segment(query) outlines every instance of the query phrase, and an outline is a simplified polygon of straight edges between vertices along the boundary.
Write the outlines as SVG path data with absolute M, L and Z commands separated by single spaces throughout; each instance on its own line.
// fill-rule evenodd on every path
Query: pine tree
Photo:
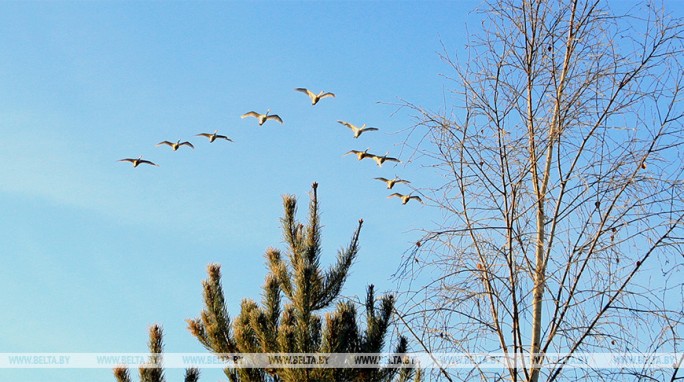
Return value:
M 140 382 L 165 382 L 164 371 L 162 367 L 163 339 L 163 333 L 162 328 L 158 325 L 153 325 L 150 329 L 148 348 L 151 353 L 146 364 L 140 366 L 139 370 L 140 378 Z M 115 377 L 118 382 L 132 382 L 128 368 L 123 367 L 118 367 L 114 369 Z M 184 382 L 197 382 L 199 379 L 199 370 L 194 368 L 186 369 Z
M 316 183 L 313 183 L 309 210 L 309 220 L 306 226 L 296 221 L 297 202 L 295 196 L 287 195 L 283 197 L 285 213 L 282 222 L 287 249 L 285 258 L 278 249 L 268 249 L 266 255 L 269 273 L 266 277 L 261 305 L 250 299 L 242 300 L 240 314 L 232 320 L 228 315 L 221 283 L 221 270 L 217 263 L 208 266 L 208 279 L 203 282 L 204 308 L 199 318 L 188 320 L 188 329 L 207 349 L 217 354 L 234 353 L 381 353 L 385 345 L 385 339 L 390 323 L 395 299 L 389 294 L 376 300 L 373 285 L 368 286 L 365 305 L 366 321 L 363 327 L 357 323 L 357 309 L 351 301 L 337 301 L 359 248 L 358 242 L 363 220 L 360 220 L 348 246 L 339 250 L 336 263 L 324 271 L 320 264 L 321 255 L 319 209 Z M 274 369 L 240 368 L 226 368 L 225 372 L 231 382 L 381 381 L 407 381 L 411 379 L 420 380 L 420 375 L 411 369 L 383 367 L 375 369 L 363 368 L 282 368 Z M 393 352 L 398 355 L 407 352 L 407 340 L 401 336 Z M 335 308 L 322 316 L 320 311 Z

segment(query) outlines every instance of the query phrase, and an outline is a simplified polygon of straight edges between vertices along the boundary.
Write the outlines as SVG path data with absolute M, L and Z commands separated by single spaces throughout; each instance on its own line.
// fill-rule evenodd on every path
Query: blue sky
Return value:
M 391 274 L 396 270 L 401 255 L 421 235 L 415 230 L 441 218 L 439 212 L 418 204 L 402 205 L 373 177 L 401 175 L 418 186 L 433 175 L 407 163 L 378 166 L 343 154 L 353 148 L 402 157 L 403 130 L 413 124 L 410 114 L 387 104 L 405 100 L 439 108 L 445 81 L 438 75 L 448 69 L 437 56 L 443 44 L 451 50 L 463 49 L 466 14 L 474 2 L 278 2 L 1 2 L 0 7 L 0 155 L 0 188 L 1 296 L 0 324 L 1 352 L 145 352 L 149 324 L 159 323 L 165 327 L 167 352 L 203 351 L 198 342 L 186 331 L 184 319 L 196 317 L 201 309 L 201 283 L 208 263 L 224 264 L 224 286 L 234 316 L 243 297 L 258 298 L 265 273 L 263 253 L 269 246 L 284 248 L 280 228 L 282 194 L 296 194 L 302 203 L 301 216 L 304 220 L 311 182 L 318 181 L 322 209 L 324 261 L 332 261 L 338 248 L 347 244 L 359 218 L 365 219 L 359 256 L 343 295 L 362 296 L 369 282 L 382 291 L 392 290 Z M 111 370 L 0 370 L 1 380 L 113 381 Z M 246 111 L 270 109 L 286 122 L 258 127 L 254 119 L 239 119 Z M 298 86 L 337 93 L 313 107 L 306 96 L 293 90 Z M 380 128 L 356 139 L 337 119 Z M 141 155 L 161 166 L 136 168 L 116 160 Z M 189 139 L 197 149 L 172 151 L 155 143 Z M 217 130 L 236 141 L 211 143 L 195 134 Z M 219 371 L 205 371 L 203 380 L 222 379 Z M 181 370 L 168 370 L 169 380 L 180 379 Z
M 421 236 L 417 230 L 442 220 L 439 210 L 413 203 L 403 206 L 373 177 L 406 177 L 416 187 L 436 184 L 435 173 L 407 160 L 410 154 L 402 147 L 406 131 L 414 122 L 409 111 L 390 105 L 405 100 L 434 109 L 443 108 L 443 94 L 451 85 L 441 74 L 450 71 L 437 55 L 444 47 L 452 54 L 463 54 L 468 28 L 478 28 L 477 16 L 469 13 L 479 1 L 421 2 L 0 2 L 0 212 L 0 291 L 0 352 L 146 352 L 147 328 L 154 322 L 164 326 L 167 352 L 194 352 L 204 350 L 185 328 L 185 319 L 195 317 L 201 309 L 201 286 L 207 263 L 223 263 L 224 284 L 233 317 L 243 297 L 258 298 L 265 273 L 263 254 L 268 247 L 284 248 L 279 220 L 282 215 L 281 194 L 298 195 L 304 220 L 311 182 L 317 181 L 322 210 L 324 261 L 333 261 L 337 249 L 347 244 L 359 218 L 364 218 L 360 254 L 343 295 L 362 296 L 368 283 L 374 283 L 380 291 L 392 290 L 391 274 L 397 269 L 401 255 Z M 0 370 L 0 380 L 113 381 L 110 369 L 91 370 Z M 399 156 L 405 163 L 378 168 L 373 162 L 342 155 L 351 149 Z M 254 119 L 240 119 L 241 113 L 268 109 L 284 118 L 284 125 L 270 122 L 259 128 Z M 297 87 L 331 91 L 338 95 L 313 107 L 306 96 L 293 90 Z M 355 140 L 337 119 L 381 128 Z M 135 168 L 116 160 L 141 155 L 161 166 Z M 236 141 L 211 143 L 195 134 L 217 130 Z M 193 141 L 195 150 L 154 147 L 158 141 Z M 221 372 L 206 371 L 202 380 L 221 380 Z M 181 370 L 168 370 L 169 380 L 180 380 Z M 671 2 L 671 9 L 681 15 L 681 3 Z

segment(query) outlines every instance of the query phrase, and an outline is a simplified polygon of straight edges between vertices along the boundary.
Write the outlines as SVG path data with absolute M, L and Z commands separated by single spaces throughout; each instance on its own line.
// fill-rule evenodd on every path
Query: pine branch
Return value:
M 230 321 L 225 304 L 224 295 L 222 290 L 221 281 L 220 265 L 211 263 L 208 267 L 209 278 L 203 282 L 203 291 L 205 306 L 199 319 L 187 320 L 189 331 L 209 350 L 219 353 L 232 353 L 236 352 L 236 345 L 230 331 Z
M 286 265 L 282 260 L 280 252 L 277 249 L 269 248 L 266 254 L 267 262 L 271 274 L 276 278 L 286 297 L 292 300 L 293 296 L 291 277 Z
M 278 321 L 280 316 L 281 292 L 279 281 L 272 273 L 266 276 L 264 288 L 264 295 L 262 301 L 263 308 L 258 320 L 259 335 L 262 345 L 262 350 L 268 352 L 275 352 L 277 348 L 277 335 Z
M 359 334 L 356 319 L 356 307 L 350 302 L 339 302 L 334 312 L 326 314 L 326 322 L 321 345 L 322 352 L 329 353 L 353 353 L 358 351 L 359 347 Z M 335 377 L 324 380 L 347 381 L 361 380 L 357 378 L 360 369 L 342 368 L 344 369 L 333 369 L 332 373 Z
M 322 340 L 322 321 L 320 316 L 314 315 L 311 318 L 309 325 L 309 329 L 310 337 L 309 337 L 311 349 L 314 349 L 314 351 L 318 351 L 320 348 Z
M 384 345 L 384 338 L 387 332 L 392 314 L 394 304 L 394 300 L 393 296 L 383 296 L 380 300 L 380 307 L 376 309 L 374 298 L 374 286 L 370 285 L 368 288 L 366 304 L 367 322 L 367 327 L 365 337 L 362 346 L 362 352 L 371 353 L 381 352 Z
M 333 313 L 326 314 L 326 326 L 323 333 L 322 346 L 323 352 L 330 353 L 341 353 L 356 352 L 359 348 L 358 340 L 359 336 L 356 321 L 356 309 L 351 302 L 340 302 Z
M 256 302 L 250 299 L 243 299 L 241 305 L 241 311 L 234 322 L 234 338 L 237 345 L 237 352 L 255 353 L 260 351 L 259 340 L 257 333 L 257 329 L 255 326 L 260 310 Z
M 304 242 L 305 250 L 305 255 L 310 265 L 316 269 L 318 269 L 321 250 L 320 239 L 320 227 L 319 210 L 317 196 L 317 188 L 318 184 L 314 182 L 312 185 L 312 191 L 309 209 L 309 221 L 307 227 L 307 231 Z
M 422 380 L 422 373 L 421 369 L 404 368 L 403 367 L 399 373 L 399 377 L 398 382 L 408 382 L 412 380 L 414 381 L 412 382 L 421 382 Z
M 392 380 L 399 373 L 399 381 L 409 381 L 413 375 L 414 369 L 411 367 L 400 368 L 385 368 L 380 371 L 380 375 L 382 376 L 381 380 Z M 406 353 L 408 349 L 408 342 L 406 338 L 402 336 L 399 337 L 399 342 L 395 348 L 392 359 L 393 358 L 394 360 L 401 359 L 402 361 L 406 361 Z
M 294 352 L 296 348 L 295 331 L 295 327 L 296 325 L 294 307 L 292 304 L 286 304 L 281 318 L 278 330 L 278 345 L 281 352 Z
M 337 263 L 329 270 L 325 273 L 321 294 L 313 308 L 315 310 L 321 309 L 331 304 L 334 299 L 338 297 L 346 279 L 350 268 L 359 250 L 358 242 L 361 228 L 363 223 L 361 219 L 349 245 L 346 250 L 339 250 L 337 258 Z
M 281 221 L 283 226 L 285 240 L 291 249 L 290 256 L 290 261 L 293 266 L 298 262 L 298 256 L 300 248 L 300 240 L 299 239 L 301 230 L 298 223 L 295 220 L 297 208 L 297 204 L 295 196 L 291 195 L 283 195 L 283 202 L 285 213 L 284 217 Z
M 186 369 L 185 378 L 184 377 L 184 382 L 198 382 L 199 380 L 200 373 L 199 369 L 193 368 L 188 368 L 190 369 Z
M 147 363 L 139 368 L 140 380 L 142 382 L 164 382 L 165 380 L 163 373 L 162 363 L 163 357 L 162 358 L 163 348 L 163 331 L 161 327 L 155 324 L 150 329 L 148 346 L 151 354 L 149 355 Z
M 118 367 L 113 370 L 113 372 L 115 377 L 117 381 L 118 382 L 132 382 L 129 371 L 127 368 L 123 367 Z

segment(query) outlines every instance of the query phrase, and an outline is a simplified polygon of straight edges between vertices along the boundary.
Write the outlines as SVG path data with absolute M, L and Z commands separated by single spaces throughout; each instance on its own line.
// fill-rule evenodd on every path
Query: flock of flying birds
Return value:
M 343 155 L 355 154 L 359 161 L 368 158 L 374 160 L 380 168 L 384 162 L 394 162 L 401 163 L 399 159 L 389 156 L 388 151 L 383 155 L 378 155 L 369 153 L 369 148 L 363 151 L 355 150 L 350 151 Z M 275 114 L 270 114 L 270 108 L 265 114 L 261 114 L 254 111 L 247 112 L 240 117 L 243 118 L 253 117 L 257 119 L 259 126 L 261 126 L 269 120 L 273 120 L 282 124 L 283 121 L 281 117 Z M 336 97 L 334 93 L 322 91 L 316 94 L 305 88 L 296 88 L 295 90 L 306 94 L 311 100 L 312 106 L 315 105 L 322 99 L 330 97 Z M 379 128 L 371 127 L 366 127 L 365 123 L 359 127 L 344 121 L 338 120 L 337 122 L 349 128 L 353 133 L 353 138 L 359 138 L 364 132 L 377 131 Z M 178 140 L 175 142 L 164 140 L 155 146 L 161 146 L 165 145 L 170 147 L 174 152 L 184 146 L 194 149 L 194 145 L 188 141 L 184 141 Z M 200 133 L 195 135 L 207 138 L 211 144 L 218 139 L 233 142 L 233 140 L 227 136 L 218 134 L 218 129 L 212 133 Z M 152 165 L 153 166 L 160 166 L 149 160 L 144 159 L 140 156 L 137 158 L 128 158 L 120 159 L 119 161 L 132 163 L 133 167 L 137 167 L 142 164 Z M 421 197 L 409 194 L 403 194 L 395 192 L 387 197 L 389 198 L 396 197 L 400 199 L 403 204 L 407 204 L 410 200 L 414 199 L 422 203 Z M 388 189 L 393 189 L 394 185 L 402 183 L 409 184 L 408 180 L 398 178 L 388 179 L 381 177 L 376 177 L 375 179 L 384 182 Z

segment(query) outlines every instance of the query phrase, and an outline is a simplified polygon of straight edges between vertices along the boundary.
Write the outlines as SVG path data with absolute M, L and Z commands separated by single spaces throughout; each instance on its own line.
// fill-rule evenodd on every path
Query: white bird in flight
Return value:
M 269 115 L 270 111 L 270 109 L 268 109 L 266 113 L 267 114 L 260 114 L 254 111 L 251 111 L 242 115 L 241 118 L 252 117 L 258 118 L 257 119 L 260 126 L 264 124 L 267 120 L 272 119 L 277 121 L 281 123 L 282 124 L 283 122 L 281 118 L 277 115 Z
M 365 158 L 370 158 L 374 156 L 373 154 L 369 154 L 368 151 L 369 149 L 364 150 L 366 151 L 353 150 L 351 150 L 343 155 L 354 154 L 356 155 L 358 160 L 361 160 Z
M 173 151 L 177 151 L 181 146 L 189 146 L 189 147 L 194 149 L 194 147 L 190 142 L 186 141 L 181 143 L 179 139 L 178 141 L 174 143 L 169 141 L 164 141 L 160 142 L 155 146 L 166 145 L 167 145 L 173 149 Z
M 294 90 L 301 92 L 302 92 L 308 95 L 312 102 L 312 106 L 317 104 L 321 99 L 328 97 L 335 97 L 335 93 L 321 91 L 317 94 L 316 94 L 305 88 L 297 88 Z
M 410 181 L 402 179 L 396 177 L 393 179 L 388 179 L 381 177 L 377 177 L 373 179 L 382 181 L 386 183 L 387 185 L 387 189 L 392 189 L 395 184 L 400 183 L 410 183 Z
M 354 138 L 358 138 L 363 132 L 370 131 L 376 131 L 379 129 L 377 128 L 371 127 L 365 128 L 366 124 L 365 123 L 360 127 L 358 127 L 350 123 L 344 121 L 338 120 L 337 122 L 349 128 L 353 131 L 354 135 Z
M 210 143 L 212 143 L 217 139 L 224 139 L 228 141 L 233 142 L 233 140 L 228 137 L 224 135 L 219 135 L 217 130 L 212 134 L 208 133 L 204 133 L 196 134 L 196 136 L 202 136 L 208 138 Z
M 141 156 L 137 157 L 139 158 L 126 158 L 118 160 L 119 161 L 131 162 L 132 163 L 134 168 L 141 164 L 147 164 L 159 167 L 158 165 L 148 160 L 140 159 L 143 157 Z
M 388 157 L 388 153 L 386 153 L 386 154 L 382 156 L 374 155 L 373 154 L 372 159 L 374 159 L 379 167 L 382 167 L 382 164 L 386 161 L 402 162 L 399 159 L 391 157 Z
M 414 199 L 422 203 L 422 199 L 418 196 L 416 196 L 408 194 L 409 195 L 403 195 L 399 193 L 396 193 L 389 195 L 388 198 L 395 197 L 397 197 L 401 199 L 403 205 L 407 204 L 411 199 Z

